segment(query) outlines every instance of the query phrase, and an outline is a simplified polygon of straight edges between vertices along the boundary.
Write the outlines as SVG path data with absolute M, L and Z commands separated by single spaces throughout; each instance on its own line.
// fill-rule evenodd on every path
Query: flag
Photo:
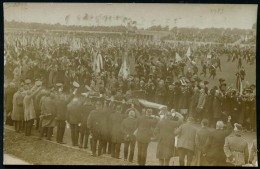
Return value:
M 124 77 L 122 78 L 125 79 L 128 77 L 129 73 L 130 73 L 129 68 L 126 61 L 126 55 L 124 55 L 123 58 L 123 62 L 120 69 L 118 76 Z
M 243 89 L 241 77 L 241 76 L 238 72 L 237 76 L 237 80 L 236 87 L 241 95 L 242 95 Z
M 176 62 L 178 62 L 182 60 L 182 59 L 176 51 L 176 57 L 175 58 Z
M 246 43 L 248 39 L 246 34 L 245 41 Z
M 186 55 L 191 62 L 190 56 L 191 54 L 190 46 L 187 51 Z
M 207 56 L 207 58 L 211 59 L 211 57 L 212 57 L 210 53 L 208 53 Z

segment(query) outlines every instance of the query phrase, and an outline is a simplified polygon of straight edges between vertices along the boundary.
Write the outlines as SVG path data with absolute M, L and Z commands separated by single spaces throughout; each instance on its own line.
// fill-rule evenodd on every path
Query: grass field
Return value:
M 234 62 L 227 62 L 227 58 L 224 54 L 224 56 L 220 56 L 221 60 L 221 67 L 222 71 L 220 73 L 219 69 L 217 69 L 216 74 L 215 80 L 214 80 L 211 78 L 209 78 L 209 74 L 207 69 L 207 74 L 206 78 L 202 77 L 201 77 L 203 81 L 206 80 L 209 82 L 209 88 L 211 88 L 214 86 L 219 86 L 219 78 L 224 78 L 227 84 L 227 86 L 231 86 L 234 88 L 236 88 L 236 78 L 235 73 L 236 75 L 238 62 L 236 59 Z M 251 65 L 248 62 L 248 64 L 244 61 L 242 61 L 243 65 L 244 66 L 246 75 L 245 74 L 245 79 L 243 82 L 243 88 L 246 84 L 246 80 L 247 82 L 248 80 L 249 84 L 256 84 L 256 63 L 255 63 Z M 199 69 L 199 74 L 201 71 L 201 69 Z

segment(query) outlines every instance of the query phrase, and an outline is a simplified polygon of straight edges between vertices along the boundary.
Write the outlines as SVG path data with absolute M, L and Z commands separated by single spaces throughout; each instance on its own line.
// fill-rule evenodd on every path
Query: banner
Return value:
M 182 60 L 182 59 L 176 51 L 176 54 L 175 61 L 178 62 Z

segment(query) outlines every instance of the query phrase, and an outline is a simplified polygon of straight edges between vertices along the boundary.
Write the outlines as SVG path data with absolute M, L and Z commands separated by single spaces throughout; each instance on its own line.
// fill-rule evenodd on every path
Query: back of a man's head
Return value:
M 207 119 L 203 119 L 201 122 L 202 127 L 208 127 L 209 121 Z
M 224 129 L 224 125 L 223 121 L 217 121 L 216 125 L 216 129 L 223 130 Z

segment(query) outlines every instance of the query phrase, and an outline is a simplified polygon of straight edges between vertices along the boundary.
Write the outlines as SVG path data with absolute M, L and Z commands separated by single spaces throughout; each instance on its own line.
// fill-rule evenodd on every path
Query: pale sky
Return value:
M 127 25 L 120 20 L 121 19 L 116 20 L 115 16 L 119 16 L 131 18 L 132 21 L 137 21 L 137 28 L 146 28 L 155 25 L 169 26 L 171 28 L 175 26 L 180 27 L 191 27 L 202 28 L 215 27 L 250 29 L 257 19 L 257 5 L 234 5 L 220 4 L 222 5 L 206 4 L 202 5 L 196 4 L 142 4 L 130 3 L 124 4 L 92 3 L 4 3 L 4 19 L 10 21 L 12 20 L 24 22 L 33 22 L 54 24 L 59 23 L 65 25 L 80 25 L 84 26 L 95 25 L 105 25 L 109 26 L 116 25 Z M 105 22 L 104 16 L 112 16 L 112 19 Z M 83 19 L 86 13 L 88 14 L 88 19 Z M 68 16 L 66 21 L 66 16 Z

